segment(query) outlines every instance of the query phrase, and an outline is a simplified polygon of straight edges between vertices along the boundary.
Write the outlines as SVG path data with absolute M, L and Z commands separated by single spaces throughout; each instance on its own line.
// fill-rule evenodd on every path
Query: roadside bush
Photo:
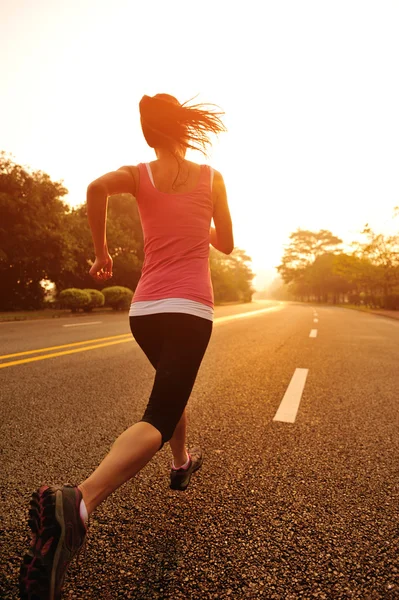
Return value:
M 366 294 L 364 298 L 365 305 L 369 307 L 370 308 L 375 309 L 384 308 L 384 299 L 382 295 L 373 293 L 371 294 Z
M 254 292 L 255 291 L 251 288 L 247 290 L 241 292 L 240 297 L 240 301 L 244 303 L 251 303 L 252 301 L 252 296 Z
M 385 297 L 385 308 L 389 310 L 399 310 L 399 293 L 392 293 L 394 294 L 390 294 Z
M 132 299 L 133 291 L 128 288 L 120 286 L 111 286 L 113 287 L 104 288 L 102 292 L 105 298 L 105 306 L 110 306 L 114 310 L 125 310 L 129 309 Z
M 355 305 L 359 305 L 362 303 L 362 299 L 359 293 L 349 293 L 347 297 L 349 303 Z
M 99 308 L 103 306 L 104 306 L 105 300 L 104 294 L 98 290 L 92 289 L 84 289 L 83 291 L 89 294 L 91 299 L 89 304 L 85 306 L 83 310 L 86 312 L 90 312 L 95 308 Z
M 67 308 L 72 310 L 73 313 L 80 309 L 83 309 L 90 304 L 91 300 L 90 294 L 86 291 L 80 289 L 74 288 L 68 288 L 59 293 L 59 300 L 61 308 Z

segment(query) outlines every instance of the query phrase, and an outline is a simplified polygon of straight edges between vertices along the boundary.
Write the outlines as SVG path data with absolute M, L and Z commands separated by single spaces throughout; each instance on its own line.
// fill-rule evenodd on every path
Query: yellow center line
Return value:
M 55 350 L 74 347 L 70 349 L 34 357 L 20 359 L 20 360 L 11 361 L 0 364 L 0 369 L 47 359 L 50 358 L 77 353 L 127 342 L 134 341 L 133 337 L 129 334 L 119 334 L 121 335 L 111 336 L 56 346 L 38 349 L 0 356 L 0 360 L 28 355 L 30 354 L 43 353 Z M 222 317 L 217 317 L 214 321 L 214 325 L 232 320 L 245 318 L 258 315 L 267 312 L 271 312 L 277 310 L 281 310 L 284 306 L 279 305 L 271 307 Z
M 106 343 L 87 346 L 85 347 L 72 349 L 54 353 L 48 354 L 42 356 L 38 356 L 0 364 L 0 369 L 22 364 L 43 360 L 50 358 L 81 352 L 83 352 L 94 349 L 133 341 L 133 337 L 129 335 L 129 337 L 125 339 L 121 339 Z
M 120 335 L 104 337 L 102 338 L 92 339 L 79 342 L 72 343 L 50 347 L 42 348 L 0 356 L 0 360 L 4 359 L 13 358 L 19 356 L 24 356 L 24 355 L 50 351 L 68 347 L 84 345 L 84 344 L 102 342 L 106 340 L 110 340 L 127 337 L 131 337 L 131 334 L 120 334 Z

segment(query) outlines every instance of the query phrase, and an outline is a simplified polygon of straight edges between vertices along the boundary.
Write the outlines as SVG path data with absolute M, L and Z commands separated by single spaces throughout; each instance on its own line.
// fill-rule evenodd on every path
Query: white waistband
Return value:
M 141 316 L 160 313 L 186 313 L 213 321 L 213 316 L 214 312 L 212 307 L 206 305 L 198 302 L 182 298 L 168 298 L 154 301 L 144 301 L 132 302 L 129 313 L 129 316 Z

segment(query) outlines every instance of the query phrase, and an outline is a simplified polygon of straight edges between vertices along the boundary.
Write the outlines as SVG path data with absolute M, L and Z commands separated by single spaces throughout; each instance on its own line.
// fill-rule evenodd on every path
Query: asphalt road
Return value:
M 206 460 L 185 494 L 169 490 L 170 449 L 166 446 L 136 478 L 117 491 L 91 516 L 87 554 L 69 569 L 63 598 L 70 600 L 157 599 L 189 600 L 226 599 L 399 599 L 399 468 L 399 321 L 344 309 L 288 304 L 241 318 L 225 318 L 266 306 L 258 304 L 218 308 L 212 338 L 189 403 L 189 444 L 202 445 Z M 17 599 L 17 575 L 28 537 L 27 506 L 31 492 L 42 483 L 78 483 L 96 467 L 118 434 L 141 417 L 151 388 L 153 372 L 137 345 L 130 340 L 127 315 L 104 315 L 55 320 L 0 324 L 0 355 L 0 366 L 0 407 L 1 504 L 0 597 L 5 600 Z

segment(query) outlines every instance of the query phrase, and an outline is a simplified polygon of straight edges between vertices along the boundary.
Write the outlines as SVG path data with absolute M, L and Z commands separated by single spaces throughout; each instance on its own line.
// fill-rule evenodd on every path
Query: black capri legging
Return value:
M 192 315 L 183 313 L 158 313 L 158 314 L 130 317 L 130 326 L 133 336 L 156 370 L 154 383 L 147 407 L 143 416 L 142 420 L 151 424 L 160 431 L 162 438 L 162 445 L 170 439 L 183 413 L 189 398 L 203 357 L 209 342 L 212 330 L 212 321 Z

